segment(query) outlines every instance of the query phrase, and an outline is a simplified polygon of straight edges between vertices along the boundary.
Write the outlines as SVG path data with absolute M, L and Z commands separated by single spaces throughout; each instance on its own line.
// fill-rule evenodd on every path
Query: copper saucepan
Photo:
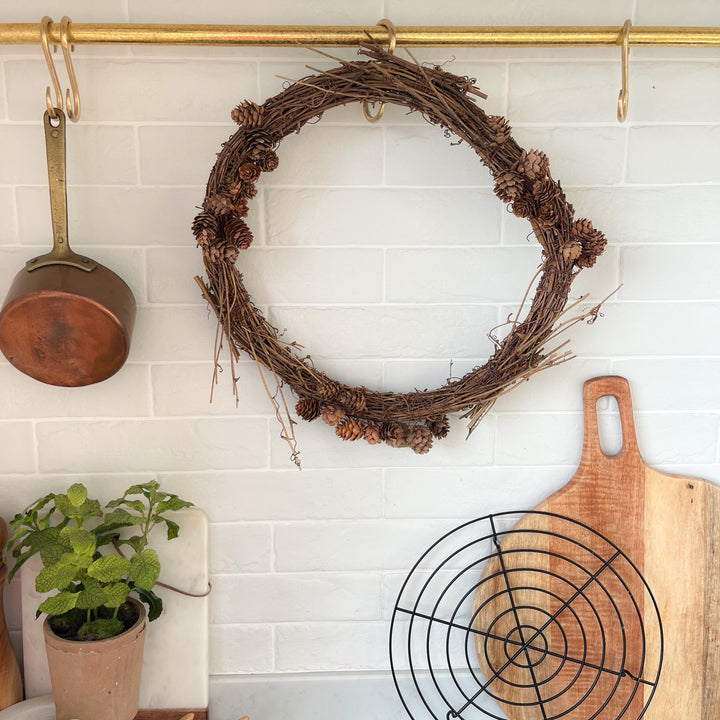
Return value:
M 48 111 L 44 118 L 53 237 L 53 248 L 49 253 L 30 259 L 13 280 L 0 313 L 0 350 L 18 370 L 44 383 L 61 386 L 81 386 L 99 382 L 113 375 L 124 363 L 128 355 L 136 310 L 135 299 L 129 287 L 117 274 L 93 260 L 73 252 L 69 246 L 66 183 L 65 117 L 61 110 L 55 109 L 58 124 L 54 126 Z

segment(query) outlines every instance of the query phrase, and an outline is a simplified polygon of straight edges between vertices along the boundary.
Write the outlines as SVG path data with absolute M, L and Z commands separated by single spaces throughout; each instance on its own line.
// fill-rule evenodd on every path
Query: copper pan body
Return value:
M 136 311 L 135 299 L 129 287 L 119 276 L 99 263 L 90 273 L 68 265 L 51 265 L 31 271 L 22 269 L 14 278 L 0 313 L 0 349 L 12 365 L 22 372 L 44 383 L 60 386 L 83 386 L 106 380 L 121 368 L 128 356 Z

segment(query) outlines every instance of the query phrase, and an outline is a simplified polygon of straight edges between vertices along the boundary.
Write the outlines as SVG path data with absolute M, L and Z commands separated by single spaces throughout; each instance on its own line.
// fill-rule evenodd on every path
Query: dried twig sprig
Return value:
M 419 65 L 408 51 L 409 59 L 387 53 L 374 43 L 361 51 L 369 60 L 338 61 L 338 67 L 302 78 L 261 105 L 245 100 L 231 114 L 240 127 L 222 147 L 209 178 L 202 210 L 192 227 L 204 259 L 207 281 L 197 280 L 228 341 L 232 365 L 244 350 L 268 372 L 278 389 L 271 391 L 265 372 L 260 373 L 295 461 L 299 464 L 292 420 L 281 388 L 287 384 L 300 398 L 295 411 L 307 421 L 320 417 L 344 440 L 364 439 L 369 443 L 408 448 L 420 454 L 429 451 L 434 438 L 445 438 L 449 429 L 446 415 L 462 411 L 471 433 L 498 398 L 540 370 L 565 362 L 573 356 L 563 344 L 548 348 L 561 332 L 584 320 L 593 321 L 599 309 L 566 317 L 578 304 L 566 307 L 572 281 L 580 268 L 592 266 L 607 240 L 587 219 L 577 220 L 559 184 L 551 178 L 548 158 L 541 150 L 524 150 L 513 138 L 506 118 L 486 115 L 473 98 L 484 97 L 470 78 L 456 76 L 440 68 Z M 278 165 L 277 147 L 283 138 L 320 118 L 330 107 L 361 102 L 397 104 L 421 116 L 475 151 L 493 175 L 495 193 L 517 216 L 528 218 L 542 250 L 542 263 L 515 318 L 507 319 L 502 340 L 490 331 L 496 350 L 486 364 L 434 390 L 397 393 L 351 387 L 334 380 L 314 367 L 308 356 L 298 352 L 299 345 L 282 339 L 253 303 L 234 264 L 238 251 L 248 246 L 253 236 L 243 219 L 248 213 L 247 201 L 257 193 L 256 183 L 263 172 L 272 172 Z

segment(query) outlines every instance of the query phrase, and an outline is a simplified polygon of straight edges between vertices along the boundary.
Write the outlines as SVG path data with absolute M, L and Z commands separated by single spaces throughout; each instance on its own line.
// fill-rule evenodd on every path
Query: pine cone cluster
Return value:
M 356 418 L 346 417 L 338 423 L 336 427 L 336 435 L 346 441 L 354 441 L 364 436 L 365 430 L 365 424 Z
M 250 183 L 255 182 L 261 176 L 261 169 L 256 164 L 247 162 L 241 165 L 238 174 L 241 180 Z
M 197 241 L 199 247 L 205 248 L 216 239 L 219 228 L 217 217 L 213 214 L 207 211 L 202 211 L 195 218 L 192 225 L 192 231 Z
M 247 133 L 245 137 L 245 152 L 248 158 L 252 162 L 256 162 L 263 157 L 268 151 L 272 151 L 275 144 L 271 135 L 262 129 L 256 129 Z
M 223 229 L 226 240 L 239 250 L 247 249 L 251 244 L 253 240 L 253 235 L 251 230 L 243 220 L 238 218 L 230 218 L 224 225 Z
M 533 188 L 533 196 L 538 203 L 542 205 L 551 202 L 559 195 L 560 191 L 555 182 L 548 178 L 544 178 L 534 183 Z
M 574 262 L 578 260 L 582 254 L 582 247 L 578 241 L 570 241 L 562 246 L 561 251 L 563 259 L 567 262 Z
M 407 437 L 407 444 L 416 454 L 424 454 L 428 453 L 432 446 L 433 440 L 431 432 L 425 425 L 414 425 L 408 430 Z
M 523 177 L 517 172 L 513 170 L 507 170 L 499 173 L 496 177 L 496 182 L 494 188 L 495 194 L 504 202 L 511 202 L 522 195 L 524 187 Z
M 218 216 L 231 213 L 233 204 L 230 196 L 223 193 L 216 193 L 206 197 L 203 203 L 203 209 Z
M 355 413 L 359 414 L 364 412 L 367 408 L 367 403 L 365 395 L 360 389 L 352 388 L 343 388 L 338 393 L 336 397 L 336 402 L 346 409 L 351 414 Z
M 550 202 L 541 205 L 536 218 L 539 225 L 543 228 L 549 229 L 557 225 L 560 219 L 560 213 L 556 202 Z
M 259 106 L 253 102 L 245 100 L 239 105 L 231 111 L 231 119 L 239 125 L 248 128 L 255 127 L 261 124 L 265 109 L 263 106 Z
M 378 444 L 382 442 L 380 430 L 380 426 L 373 422 L 369 422 L 365 428 L 364 435 L 364 439 L 371 445 Z
M 387 423 L 383 423 L 380 428 L 380 437 L 385 443 L 394 448 L 406 446 L 406 428 L 401 424 L 397 422 L 391 422 Z
M 447 416 L 443 416 L 433 418 L 426 421 L 426 425 L 431 433 L 435 438 L 442 439 L 448 435 L 450 426 Z
M 504 144 L 511 136 L 511 128 L 504 117 L 500 116 L 488 116 L 488 124 L 490 132 L 493 136 L 495 142 L 500 145 Z
M 239 253 L 238 248 L 231 242 L 224 238 L 216 238 L 215 241 L 204 248 L 204 252 L 207 258 L 212 262 L 216 262 L 225 261 L 234 264 L 237 260 Z
M 511 208 L 512 211 L 515 216 L 521 218 L 528 218 L 534 215 L 535 208 L 535 204 L 533 200 L 525 197 L 520 197 L 513 201 Z
M 304 420 L 310 422 L 320 416 L 321 412 L 321 405 L 319 401 L 311 398 L 303 397 L 298 401 L 295 408 L 298 415 L 300 417 Z
M 590 220 L 584 218 L 574 221 L 572 229 L 573 238 L 576 238 L 582 247 L 582 253 L 575 263 L 582 268 L 591 267 L 595 264 L 597 257 L 604 251 L 607 241 L 603 233 L 595 229 Z
M 345 417 L 345 413 L 343 409 L 333 405 L 326 405 L 322 410 L 322 418 L 325 423 L 331 426 L 335 426 Z
M 519 173 L 524 175 L 530 180 L 538 180 L 546 177 L 549 166 L 549 162 L 547 157 L 543 151 L 532 149 L 529 151 L 523 151 L 521 157 L 517 162 L 515 168 Z

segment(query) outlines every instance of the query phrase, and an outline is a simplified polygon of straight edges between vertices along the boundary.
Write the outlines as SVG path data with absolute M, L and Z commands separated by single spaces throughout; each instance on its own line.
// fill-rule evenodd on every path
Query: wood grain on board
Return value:
M 489 689 L 512 720 L 539 720 L 560 715 L 571 720 L 585 720 L 589 717 L 637 719 L 652 695 L 644 717 L 653 720 L 681 717 L 685 720 L 717 720 L 720 716 L 720 593 L 719 546 L 720 488 L 703 480 L 660 473 L 644 464 L 636 439 L 629 385 L 623 377 L 600 377 L 585 383 L 583 401 L 585 421 L 583 454 L 577 471 L 569 483 L 521 519 L 513 530 L 529 531 L 501 536 L 498 553 L 487 564 L 474 601 L 477 657 Z M 623 435 L 622 449 L 614 456 L 605 455 L 599 442 L 596 401 L 609 394 L 617 399 Z M 573 542 L 556 536 L 567 535 L 568 523 L 555 514 L 589 526 L 573 525 Z M 662 642 L 662 669 L 657 678 Z

